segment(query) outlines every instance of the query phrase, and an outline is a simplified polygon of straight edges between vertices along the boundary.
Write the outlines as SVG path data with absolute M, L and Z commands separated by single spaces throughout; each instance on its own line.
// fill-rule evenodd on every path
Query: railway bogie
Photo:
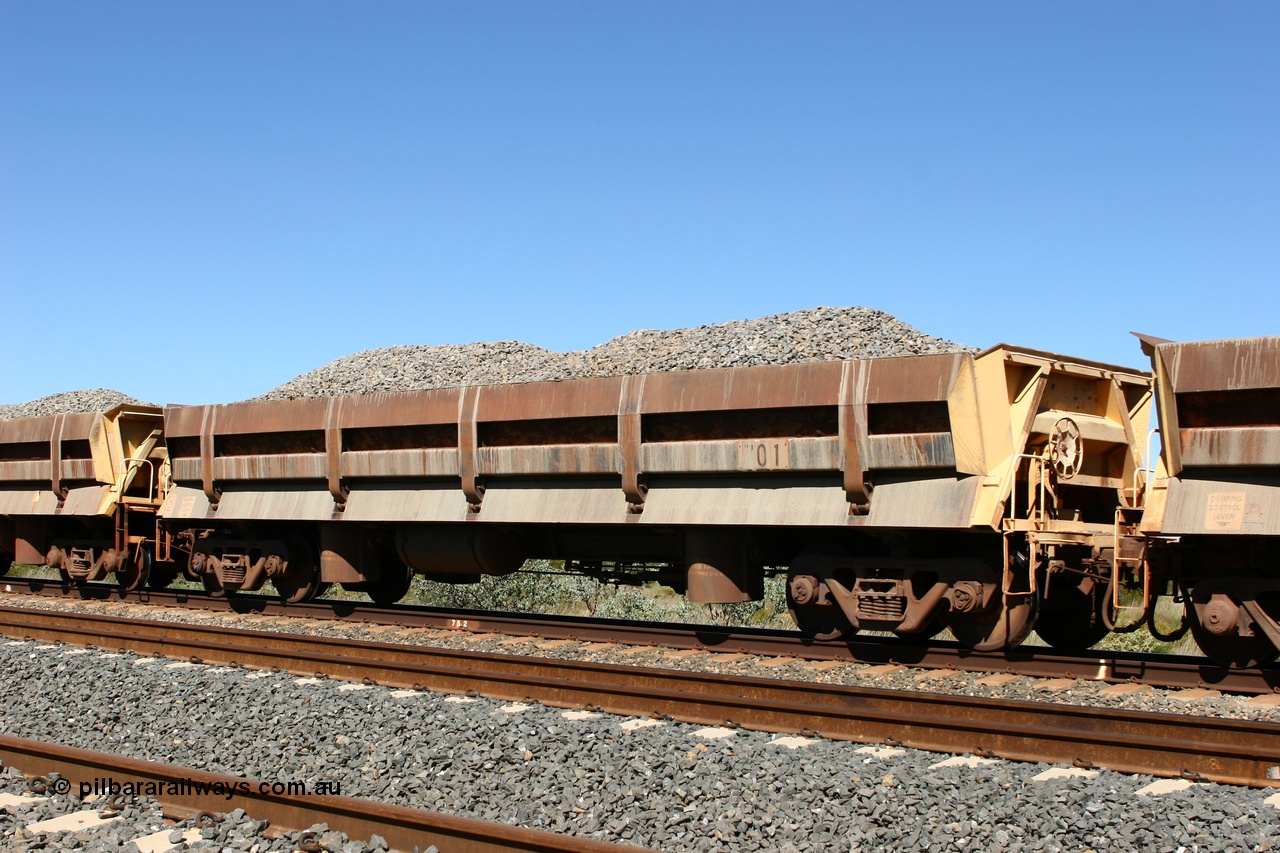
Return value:
M 618 583 L 658 578 L 697 603 L 735 603 L 760 597 L 766 567 L 787 567 L 787 602 L 802 632 L 828 639 L 872 629 L 920 639 L 947 629 L 964 645 L 981 651 L 1013 648 L 1032 632 L 1059 649 L 1085 649 L 1122 625 L 1151 622 L 1157 602 L 1170 594 L 1186 605 L 1186 623 L 1208 655 L 1223 664 L 1244 665 L 1274 657 L 1280 638 L 1280 338 L 1180 344 L 1144 339 L 1154 374 L 1003 345 L 978 353 L 883 358 L 166 409 L 129 411 L 0 422 L 0 550 L 59 567 L 72 581 L 92 580 L 112 572 L 123 584 L 163 583 L 179 570 L 214 591 L 235 594 L 273 586 L 286 600 L 303 601 L 336 582 L 385 604 L 403 597 L 414 574 L 458 584 L 516 571 L 530 558 L 545 558 Z M 1161 457 L 1151 461 L 1153 402 L 1165 430 Z

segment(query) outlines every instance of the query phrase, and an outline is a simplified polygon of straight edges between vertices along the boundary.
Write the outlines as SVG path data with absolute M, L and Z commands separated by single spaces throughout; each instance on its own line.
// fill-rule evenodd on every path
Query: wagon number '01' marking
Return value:
M 789 443 L 784 439 L 778 440 L 749 440 L 741 442 L 739 446 L 739 467 L 744 470 L 780 469 L 789 468 Z
M 449 618 L 447 621 L 447 627 L 451 629 L 456 629 L 465 630 L 469 629 L 469 620 L 463 619 Z

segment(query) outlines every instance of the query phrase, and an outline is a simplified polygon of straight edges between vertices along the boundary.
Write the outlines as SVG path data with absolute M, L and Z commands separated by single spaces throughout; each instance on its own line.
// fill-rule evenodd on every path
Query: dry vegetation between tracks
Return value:
M 619 585 L 565 572 L 558 561 L 532 560 L 520 571 L 504 577 L 483 576 L 476 584 L 446 584 L 415 577 L 403 604 L 477 610 L 535 613 L 735 627 L 794 629 L 786 604 L 785 575 L 779 573 L 765 578 L 763 599 L 739 604 L 694 604 L 671 589 L 654 583 L 638 586 Z M 1110 634 L 1097 644 L 1096 649 L 1171 654 L 1197 655 L 1201 654 L 1189 633 L 1172 642 L 1156 638 L 1142 626 L 1133 631 Z M 1181 605 L 1163 597 L 1158 604 L 1157 619 L 1162 631 L 1171 631 L 1181 624 Z M 322 596 L 331 600 L 369 601 L 364 593 L 347 591 L 336 583 Z M 57 578 L 57 572 L 44 566 L 16 566 L 12 574 L 31 577 Z M 200 585 L 180 577 L 173 586 L 202 590 Z M 1025 644 L 1041 645 L 1034 632 Z M 946 630 L 938 639 L 953 639 Z M 269 582 L 262 594 L 272 593 Z M 1125 615 L 1122 624 L 1133 617 Z

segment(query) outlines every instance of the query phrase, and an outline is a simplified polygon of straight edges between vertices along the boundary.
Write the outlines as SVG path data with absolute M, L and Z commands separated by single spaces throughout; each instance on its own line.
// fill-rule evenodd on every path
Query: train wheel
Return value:
M 215 574 L 211 572 L 205 572 L 200 575 L 200 579 L 207 593 L 214 597 L 226 597 L 227 591 L 222 587 Z
M 126 558 L 125 564 L 114 571 L 117 583 L 123 590 L 135 590 L 147 583 L 153 561 L 150 546 L 142 546 L 136 551 L 136 556 L 131 559 Z
M 1026 638 L 1035 624 L 1037 607 L 1036 597 L 1032 595 L 1009 596 L 1007 600 L 997 589 L 992 597 L 993 603 L 984 610 L 965 611 L 952 609 L 948 621 L 949 627 L 959 643 L 969 649 L 982 652 L 1001 651 L 1015 648 Z
M 10 570 L 13 564 L 15 555 L 12 553 L 4 552 L 0 552 L 0 576 L 7 574 Z
M 320 593 L 322 586 L 318 564 L 314 549 L 310 544 L 304 541 L 290 542 L 290 555 L 286 572 L 282 575 L 272 578 L 273 583 L 281 598 L 290 603 L 298 603 L 308 601 L 314 598 Z
M 857 632 L 839 607 L 833 604 L 824 605 L 790 605 L 789 610 L 791 616 L 801 633 L 818 640 L 836 640 L 852 636 Z
M 1095 587 L 1095 594 L 1082 591 L 1078 586 L 1068 586 L 1060 583 L 1051 587 L 1049 595 L 1042 601 L 1035 625 L 1035 633 L 1053 648 L 1066 651 L 1079 651 L 1091 647 L 1108 635 L 1109 631 L 1102 617 L 1101 607 L 1109 604 L 1109 588 L 1100 584 Z
M 153 562 L 146 584 L 149 589 L 163 589 L 171 585 L 178 575 L 179 571 L 175 563 Z
M 413 570 L 409 567 L 398 564 L 383 565 L 383 577 L 377 581 L 366 582 L 364 589 L 374 603 L 385 606 L 393 604 L 402 599 L 408 593 L 414 574 Z
M 802 554 L 794 560 L 789 568 L 787 587 L 787 602 L 790 615 L 802 634 L 820 640 L 835 640 L 855 635 L 857 631 L 843 611 L 832 599 L 821 579 L 830 568 L 829 563 L 845 555 L 836 549 L 813 549 Z
M 914 641 L 925 641 L 935 637 L 948 627 L 948 614 L 945 607 L 939 609 L 925 626 L 917 631 L 908 632 L 894 631 L 896 635 L 902 639 Z
M 1253 636 L 1242 636 L 1238 629 L 1239 622 L 1250 618 L 1239 606 L 1239 597 L 1233 593 L 1229 579 L 1202 580 L 1192 589 L 1189 607 L 1194 611 L 1188 614 L 1193 636 L 1204 655 L 1223 667 L 1252 668 L 1277 657 L 1277 649 L 1263 633 L 1255 628 Z

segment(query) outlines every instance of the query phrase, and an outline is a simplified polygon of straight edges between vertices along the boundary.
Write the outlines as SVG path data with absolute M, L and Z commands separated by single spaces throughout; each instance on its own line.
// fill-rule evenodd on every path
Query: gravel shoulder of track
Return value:
M 1205 783 L 1159 797 L 1138 794 L 1152 778 L 1112 773 L 1035 782 L 1045 766 L 999 761 L 978 766 L 938 766 L 946 756 L 914 750 L 876 755 L 855 744 L 813 738 L 789 741 L 761 732 L 713 729 L 662 720 L 639 728 L 626 718 L 324 680 L 15 641 L 0 646 L 0 660 L 8 676 L 0 685 L 0 722 L 13 735 L 266 780 L 338 783 L 346 795 L 667 850 L 886 851 L 890 850 L 1079 851 L 1261 851 L 1280 846 L 1279 812 L 1266 800 L 1270 792 Z
M 138 841 L 157 835 L 166 843 L 159 849 L 209 853 L 241 851 L 256 853 L 284 853 L 297 850 L 303 832 L 267 833 L 269 822 L 256 820 L 242 809 L 215 813 L 212 820 L 192 816 L 181 820 L 168 820 L 157 801 L 149 796 L 128 794 L 113 804 L 113 795 L 89 793 L 83 800 L 79 795 L 80 783 L 63 780 L 68 786 L 66 793 L 49 790 L 39 794 L 30 793 L 28 780 L 14 766 L 0 769 L 0 793 L 21 798 L 0 808 L 0 848 L 7 853 L 26 853 L 30 851 L 69 850 L 138 852 Z M 388 849 L 384 839 L 352 840 L 320 823 L 309 830 L 326 850 L 348 853 L 375 853 Z M 87 829 L 52 832 L 31 826 L 69 814 L 89 812 L 108 821 Z M 57 773 L 45 777 L 52 787 L 61 784 Z M 130 783 L 130 779 L 109 779 L 122 786 Z

